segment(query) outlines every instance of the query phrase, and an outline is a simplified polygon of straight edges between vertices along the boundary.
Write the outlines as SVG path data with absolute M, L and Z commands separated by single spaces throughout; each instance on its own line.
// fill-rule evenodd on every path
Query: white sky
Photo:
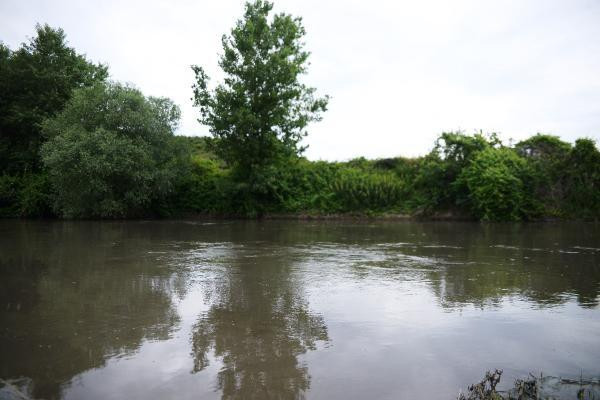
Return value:
M 437 135 L 443 131 L 462 129 L 469 134 L 479 129 L 500 132 L 503 138 L 518 140 L 539 132 L 556 134 L 569 141 L 585 136 L 600 140 L 600 0 L 513 0 L 433 1 L 278 0 L 274 9 L 302 17 L 307 30 L 306 47 L 312 53 L 306 82 L 332 97 L 323 121 L 309 126 L 307 157 L 311 159 L 343 160 L 363 155 L 369 158 L 422 155 L 430 150 Z M 197 123 L 198 113 L 191 103 L 193 77 L 190 64 L 203 65 L 215 82 L 220 76 L 217 64 L 221 35 L 228 32 L 243 11 L 243 0 L 161 0 L 111 0 L 95 1 L 73 0 L 0 0 L 0 40 L 14 49 L 33 35 L 35 22 L 63 28 L 71 45 L 92 60 L 109 64 L 112 79 L 133 83 L 148 95 L 170 97 L 182 108 L 181 134 L 206 135 L 209 129 Z

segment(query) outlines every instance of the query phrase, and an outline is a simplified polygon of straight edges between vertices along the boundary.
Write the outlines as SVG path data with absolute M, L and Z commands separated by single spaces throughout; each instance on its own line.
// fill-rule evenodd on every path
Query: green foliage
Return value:
M 497 149 L 489 147 L 477 153 L 472 161 L 461 173 L 459 179 L 465 183 L 468 189 L 475 215 L 483 220 L 500 221 L 514 221 L 522 219 L 527 213 L 529 197 L 524 178 L 527 174 L 527 165 L 524 159 L 519 157 L 514 150 L 507 148 L 501 148 Z
M 570 153 L 571 145 L 562 141 L 556 136 L 538 134 L 516 144 L 515 149 L 520 156 L 527 160 L 532 172 L 531 179 L 527 182 L 528 186 L 532 187 L 536 198 L 543 201 L 539 205 L 545 209 L 540 212 L 545 215 L 559 216 L 563 213 L 562 204 L 565 195 L 564 190 L 564 182 L 562 176 L 567 165 L 567 159 Z
M 52 190 L 47 173 L 33 173 L 35 174 L 17 175 L 4 175 L 0 176 L 0 217 L 46 217 L 53 216 L 51 207 L 52 203 Z
M 19 216 L 19 198 L 21 187 L 21 181 L 18 177 L 4 174 L 5 175 L 0 176 L 0 217 L 15 217 Z
M 251 196 L 245 200 L 254 202 L 258 199 L 262 204 L 252 203 L 261 212 L 320 212 L 324 213 L 331 212 L 335 207 L 333 203 L 333 194 L 330 189 L 330 183 L 335 177 L 338 167 L 335 163 L 317 162 L 310 162 L 301 158 L 291 158 L 286 164 L 272 165 L 262 170 L 261 182 L 263 182 L 262 191 L 262 198 Z M 244 210 L 245 206 L 238 201 L 235 206 L 239 209 Z M 245 188 L 238 183 L 235 187 L 239 190 Z
M 20 192 L 19 205 L 20 203 L 19 215 L 23 217 L 49 217 L 54 215 L 52 208 L 53 191 L 49 177 L 47 173 L 43 172 L 39 173 L 26 175 L 23 180 L 23 186 Z
M 43 125 L 44 133 L 51 139 L 42 146 L 42 157 L 56 192 L 55 206 L 56 212 L 65 217 L 118 217 L 139 216 L 147 214 L 152 204 L 161 203 L 170 193 L 184 166 L 186 153 L 173 138 L 173 132 L 179 118 L 179 110 L 170 100 L 161 98 L 145 98 L 138 90 L 117 84 L 98 84 L 92 87 L 77 90 L 63 111 Z
M 471 209 L 469 191 L 464 181 L 458 179 L 463 169 L 467 167 L 479 152 L 501 144 L 495 133 L 486 136 L 480 132 L 472 136 L 457 132 L 447 132 L 441 134 L 431 152 L 419 162 L 419 166 L 411 171 L 413 178 L 408 186 L 413 195 L 409 202 L 426 213 L 431 213 L 437 210 L 455 209 L 464 211 Z
M 269 191 L 276 201 L 272 203 L 270 211 L 321 213 L 337 212 L 340 208 L 331 185 L 338 175 L 341 166 L 335 163 L 319 162 L 310 162 L 304 159 L 292 159 L 287 163 L 277 168 L 271 168 Z
M 228 192 L 230 185 L 230 174 L 228 170 L 224 169 L 219 161 L 196 154 L 193 157 L 189 172 L 179 181 L 174 194 L 173 205 L 173 209 L 178 212 L 208 214 L 224 214 L 230 211 L 229 207 L 230 199 Z
M 569 214 L 578 217 L 597 220 L 600 219 L 600 153 L 593 140 L 589 139 L 578 139 L 575 143 L 568 156 L 564 173 L 565 197 L 566 202 L 565 207 Z
M 305 32 L 300 19 L 286 14 L 277 14 L 270 18 L 273 3 L 258 1 L 246 4 L 244 16 L 231 31 L 230 35 L 222 37 L 223 53 L 219 64 L 225 75 L 224 81 L 213 90 L 208 90 L 208 78 L 201 66 L 193 66 L 197 81 L 194 87 L 195 103 L 201 110 L 201 123 L 208 125 L 216 140 L 216 148 L 220 156 L 235 169 L 235 177 L 239 178 L 240 194 L 257 204 L 266 198 L 270 201 L 272 170 L 275 165 L 285 163 L 304 149 L 298 144 L 306 134 L 305 128 L 310 121 L 320 120 L 320 112 L 326 111 L 327 97 L 315 98 L 315 90 L 299 82 L 299 76 L 305 73 L 309 54 L 303 48 L 302 38 Z
M 316 162 L 311 162 L 305 159 L 301 159 L 296 162 L 289 164 L 286 173 L 280 174 L 281 182 L 281 186 L 285 189 L 283 202 L 284 206 L 283 210 L 287 212 L 329 213 L 337 211 L 339 207 L 336 202 L 334 194 L 331 190 L 331 183 L 335 178 L 340 168 L 338 164 L 320 161 Z
M 466 166 L 474 157 L 477 153 L 490 147 L 494 147 L 500 145 L 501 143 L 496 134 L 492 133 L 486 136 L 480 132 L 472 136 L 457 132 L 444 133 L 437 139 L 435 147 L 433 151 L 441 156 L 442 159 L 449 163 L 453 167 L 458 168 Z
M 549 162 L 559 162 L 567 156 L 571 148 L 570 144 L 561 140 L 558 136 L 546 135 L 538 133 L 538 134 L 520 142 L 515 145 L 515 149 L 521 156 L 535 160 Z
M 394 210 L 399 207 L 403 192 L 401 182 L 391 173 L 358 168 L 349 163 L 310 162 L 304 159 L 293 159 L 284 165 L 266 167 L 260 171 L 260 178 L 256 181 L 242 182 L 233 175 L 222 175 L 221 194 L 226 197 L 219 202 L 228 206 L 230 212 L 237 215 L 254 216 L 266 213 L 314 213 L 373 212 Z
M 74 89 L 89 86 L 106 79 L 108 75 L 106 66 L 89 62 L 83 55 L 77 54 L 73 48 L 68 47 L 64 31 L 60 29 L 54 29 L 46 25 L 37 25 L 35 37 L 16 51 L 12 51 L 0 43 L 0 120 L 0 172 L 15 174 L 39 170 L 39 149 L 45 138 L 41 134 L 41 124 L 47 118 L 53 116 L 61 110 L 69 99 Z
M 420 161 L 419 166 L 413 180 L 408 183 L 410 188 L 411 196 L 410 202 L 413 208 L 428 214 L 436 210 L 447 208 L 454 203 L 451 198 L 451 185 L 457 177 L 449 177 L 447 173 L 448 167 L 436 152 L 431 152 Z
M 402 197 L 402 186 L 399 180 L 390 174 L 364 173 L 366 172 L 356 169 L 350 168 L 339 171 L 340 172 L 332 184 L 332 189 L 340 206 L 340 211 L 353 211 L 368 210 L 372 211 L 381 210 L 390 210 L 397 207 Z

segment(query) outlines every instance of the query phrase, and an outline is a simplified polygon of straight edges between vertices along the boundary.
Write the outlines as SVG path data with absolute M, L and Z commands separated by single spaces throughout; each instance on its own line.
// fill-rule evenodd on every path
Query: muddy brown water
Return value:
M 591 223 L 502 224 L 398 222 L 225 221 L 213 222 L 181 221 L 73 222 L 0 220 L 0 398 L 91 399 L 213 399 L 217 398 L 402 399 L 454 399 L 462 388 L 481 379 L 486 369 L 503 368 L 503 384 L 508 387 L 515 378 L 541 373 L 573 378 L 600 376 L 600 225 Z

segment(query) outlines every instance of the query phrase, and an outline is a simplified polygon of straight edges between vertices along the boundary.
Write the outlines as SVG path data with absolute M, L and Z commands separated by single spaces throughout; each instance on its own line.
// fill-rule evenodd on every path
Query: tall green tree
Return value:
M 254 175 L 264 174 L 264 168 L 303 151 L 300 141 L 307 134 L 306 127 L 312 121 L 318 121 L 328 102 L 328 97 L 315 97 L 315 89 L 302 84 L 298 78 L 307 71 L 309 52 L 305 51 L 302 40 L 305 32 L 301 19 L 282 13 L 270 16 L 274 4 L 266 1 L 258 0 L 251 3 L 246 3 L 244 16 L 237 23 L 230 33 L 222 37 L 223 52 L 219 64 L 225 75 L 224 81 L 211 90 L 208 85 L 209 78 L 201 66 L 193 66 L 197 81 L 193 87 L 196 105 L 200 108 L 201 115 L 200 122 L 210 127 L 210 131 L 217 140 L 217 151 L 237 172 L 245 180 L 251 180 Z
M 136 89 L 118 84 L 98 84 L 93 87 L 78 89 L 63 111 L 54 118 L 46 121 L 43 127 L 44 133 L 50 138 L 42 147 L 42 158 L 56 192 L 55 207 L 57 214 L 66 217 L 130 217 L 147 215 L 154 205 L 166 199 L 185 170 L 189 157 L 172 135 L 180 117 L 179 109 L 169 99 L 146 97 Z
M 47 25 L 36 25 L 36 36 L 15 51 L 11 51 L 7 46 L 0 44 L 0 172 L 12 174 L 39 170 L 39 149 L 44 140 L 41 131 L 41 125 L 44 120 L 55 115 L 61 111 L 71 96 L 73 89 L 92 86 L 95 82 L 104 81 L 108 75 L 107 66 L 92 63 L 68 45 L 64 31 L 60 29 L 54 29 Z

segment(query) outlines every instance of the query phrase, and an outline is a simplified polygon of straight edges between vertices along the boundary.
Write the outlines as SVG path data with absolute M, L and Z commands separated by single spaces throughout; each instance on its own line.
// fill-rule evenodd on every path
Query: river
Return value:
M 481 379 L 487 369 L 504 369 L 502 387 L 530 373 L 570 377 L 599 377 L 600 369 L 600 224 L 586 223 L 490 224 L 455 222 L 252 221 L 36 221 L 0 220 L 0 360 L 1 398 L 19 395 L 38 399 L 216 399 L 220 398 L 397 399 L 455 399 L 460 390 Z

